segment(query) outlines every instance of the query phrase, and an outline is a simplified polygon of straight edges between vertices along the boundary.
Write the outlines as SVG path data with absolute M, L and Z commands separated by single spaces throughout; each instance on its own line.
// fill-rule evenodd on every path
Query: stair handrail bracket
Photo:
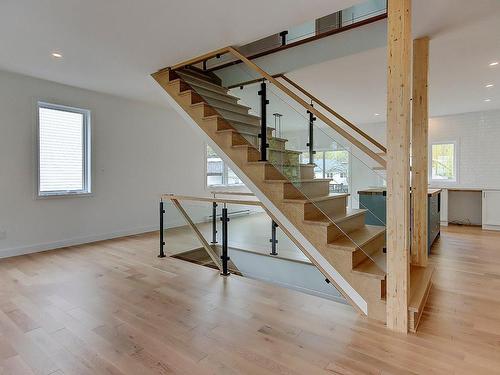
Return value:
M 265 71 L 256 64 L 246 57 L 234 46 L 230 46 L 212 51 L 199 56 L 160 70 L 156 73 L 151 74 L 153 77 L 168 70 L 174 71 L 195 64 L 206 61 L 206 60 L 229 53 L 241 61 L 251 69 L 272 84 L 307 110 L 311 112 L 340 135 L 374 160 L 383 167 L 386 168 L 386 160 L 380 155 L 364 144 L 351 134 L 332 120 L 310 104 L 271 75 Z M 376 146 L 384 150 L 383 146 L 376 142 Z M 337 114 L 339 119 L 345 122 L 343 117 Z

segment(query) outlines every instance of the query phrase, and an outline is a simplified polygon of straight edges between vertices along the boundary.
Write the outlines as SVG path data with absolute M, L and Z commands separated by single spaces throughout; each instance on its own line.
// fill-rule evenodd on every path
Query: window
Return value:
M 243 185 L 243 183 L 238 177 L 224 162 L 215 152 L 211 147 L 207 145 L 206 157 L 207 165 L 207 172 L 206 176 L 207 186 L 224 186 Z
M 326 178 L 331 179 L 330 184 L 330 193 L 348 193 L 349 177 L 349 153 L 345 150 L 335 150 L 333 151 L 317 151 L 314 157 L 315 168 L 314 169 L 315 178 Z M 309 153 L 304 151 L 301 155 L 301 163 L 306 164 L 309 162 Z
M 90 182 L 90 112 L 86 110 L 38 102 L 38 132 L 37 137 L 38 141 L 37 148 L 38 174 L 37 178 L 38 192 L 38 197 L 86 194 L 91 193 Z
M 457 182 L 457 170 L 456 147 L 456 142 L 447 142 L 445 143 L 435 143 L 431 145 L 431 180 L 442 182 Z

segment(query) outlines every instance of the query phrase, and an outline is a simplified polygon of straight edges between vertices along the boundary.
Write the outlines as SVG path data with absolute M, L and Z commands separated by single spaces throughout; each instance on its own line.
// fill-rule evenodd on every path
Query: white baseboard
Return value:
M 95 235 L 63 240 L 49 243 L 37 244 L 10 248 L 0 249 L 0 259 L 10 257 L 35 253 L 67 247 L 111 239 L 121 237 L 145 233 L 158 230 L 158 225 L 144 227 L 131 229 L 120 231 Z
M 489 225 L 483 224 L 482 227 L 483 230 L 500 231 L 500 226 L 498 225 Z
M 442 226 L 446 226 L 444 227 L 448 226 L 449 222 L 448 224 L 448 221 L 441 221 L 440 224 Z

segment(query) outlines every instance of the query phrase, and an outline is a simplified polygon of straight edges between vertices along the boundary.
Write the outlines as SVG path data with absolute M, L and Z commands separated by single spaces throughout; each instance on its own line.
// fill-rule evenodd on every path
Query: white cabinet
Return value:
M 483 229 L 496 230 L 500 230 L 500 190 L 484 190 L 482 196 L 482 225 Z

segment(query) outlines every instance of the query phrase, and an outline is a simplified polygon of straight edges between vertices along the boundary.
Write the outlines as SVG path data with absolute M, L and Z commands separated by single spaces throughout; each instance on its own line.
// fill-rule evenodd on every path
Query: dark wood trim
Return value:
M 343 27 L 335 29 L 329 31 L 324 33 L 315 35 L 311 37 L 300 40 L 286 45 L 273 48 L 269 49 L 269 50 L 257 53 L 246 58 L 250 60 L 262 57 L 271 54 L 278 52 L 304 44 L 308 43 L 333 35 L 376 22 L 387 18 L 387 13 L 384 13 Z M 207 69 L 207 71 L 211 72 L 225 68 L 234 65 L 241 63 L 241 60 L 234 61 L 219 65 L 212 68 Z

